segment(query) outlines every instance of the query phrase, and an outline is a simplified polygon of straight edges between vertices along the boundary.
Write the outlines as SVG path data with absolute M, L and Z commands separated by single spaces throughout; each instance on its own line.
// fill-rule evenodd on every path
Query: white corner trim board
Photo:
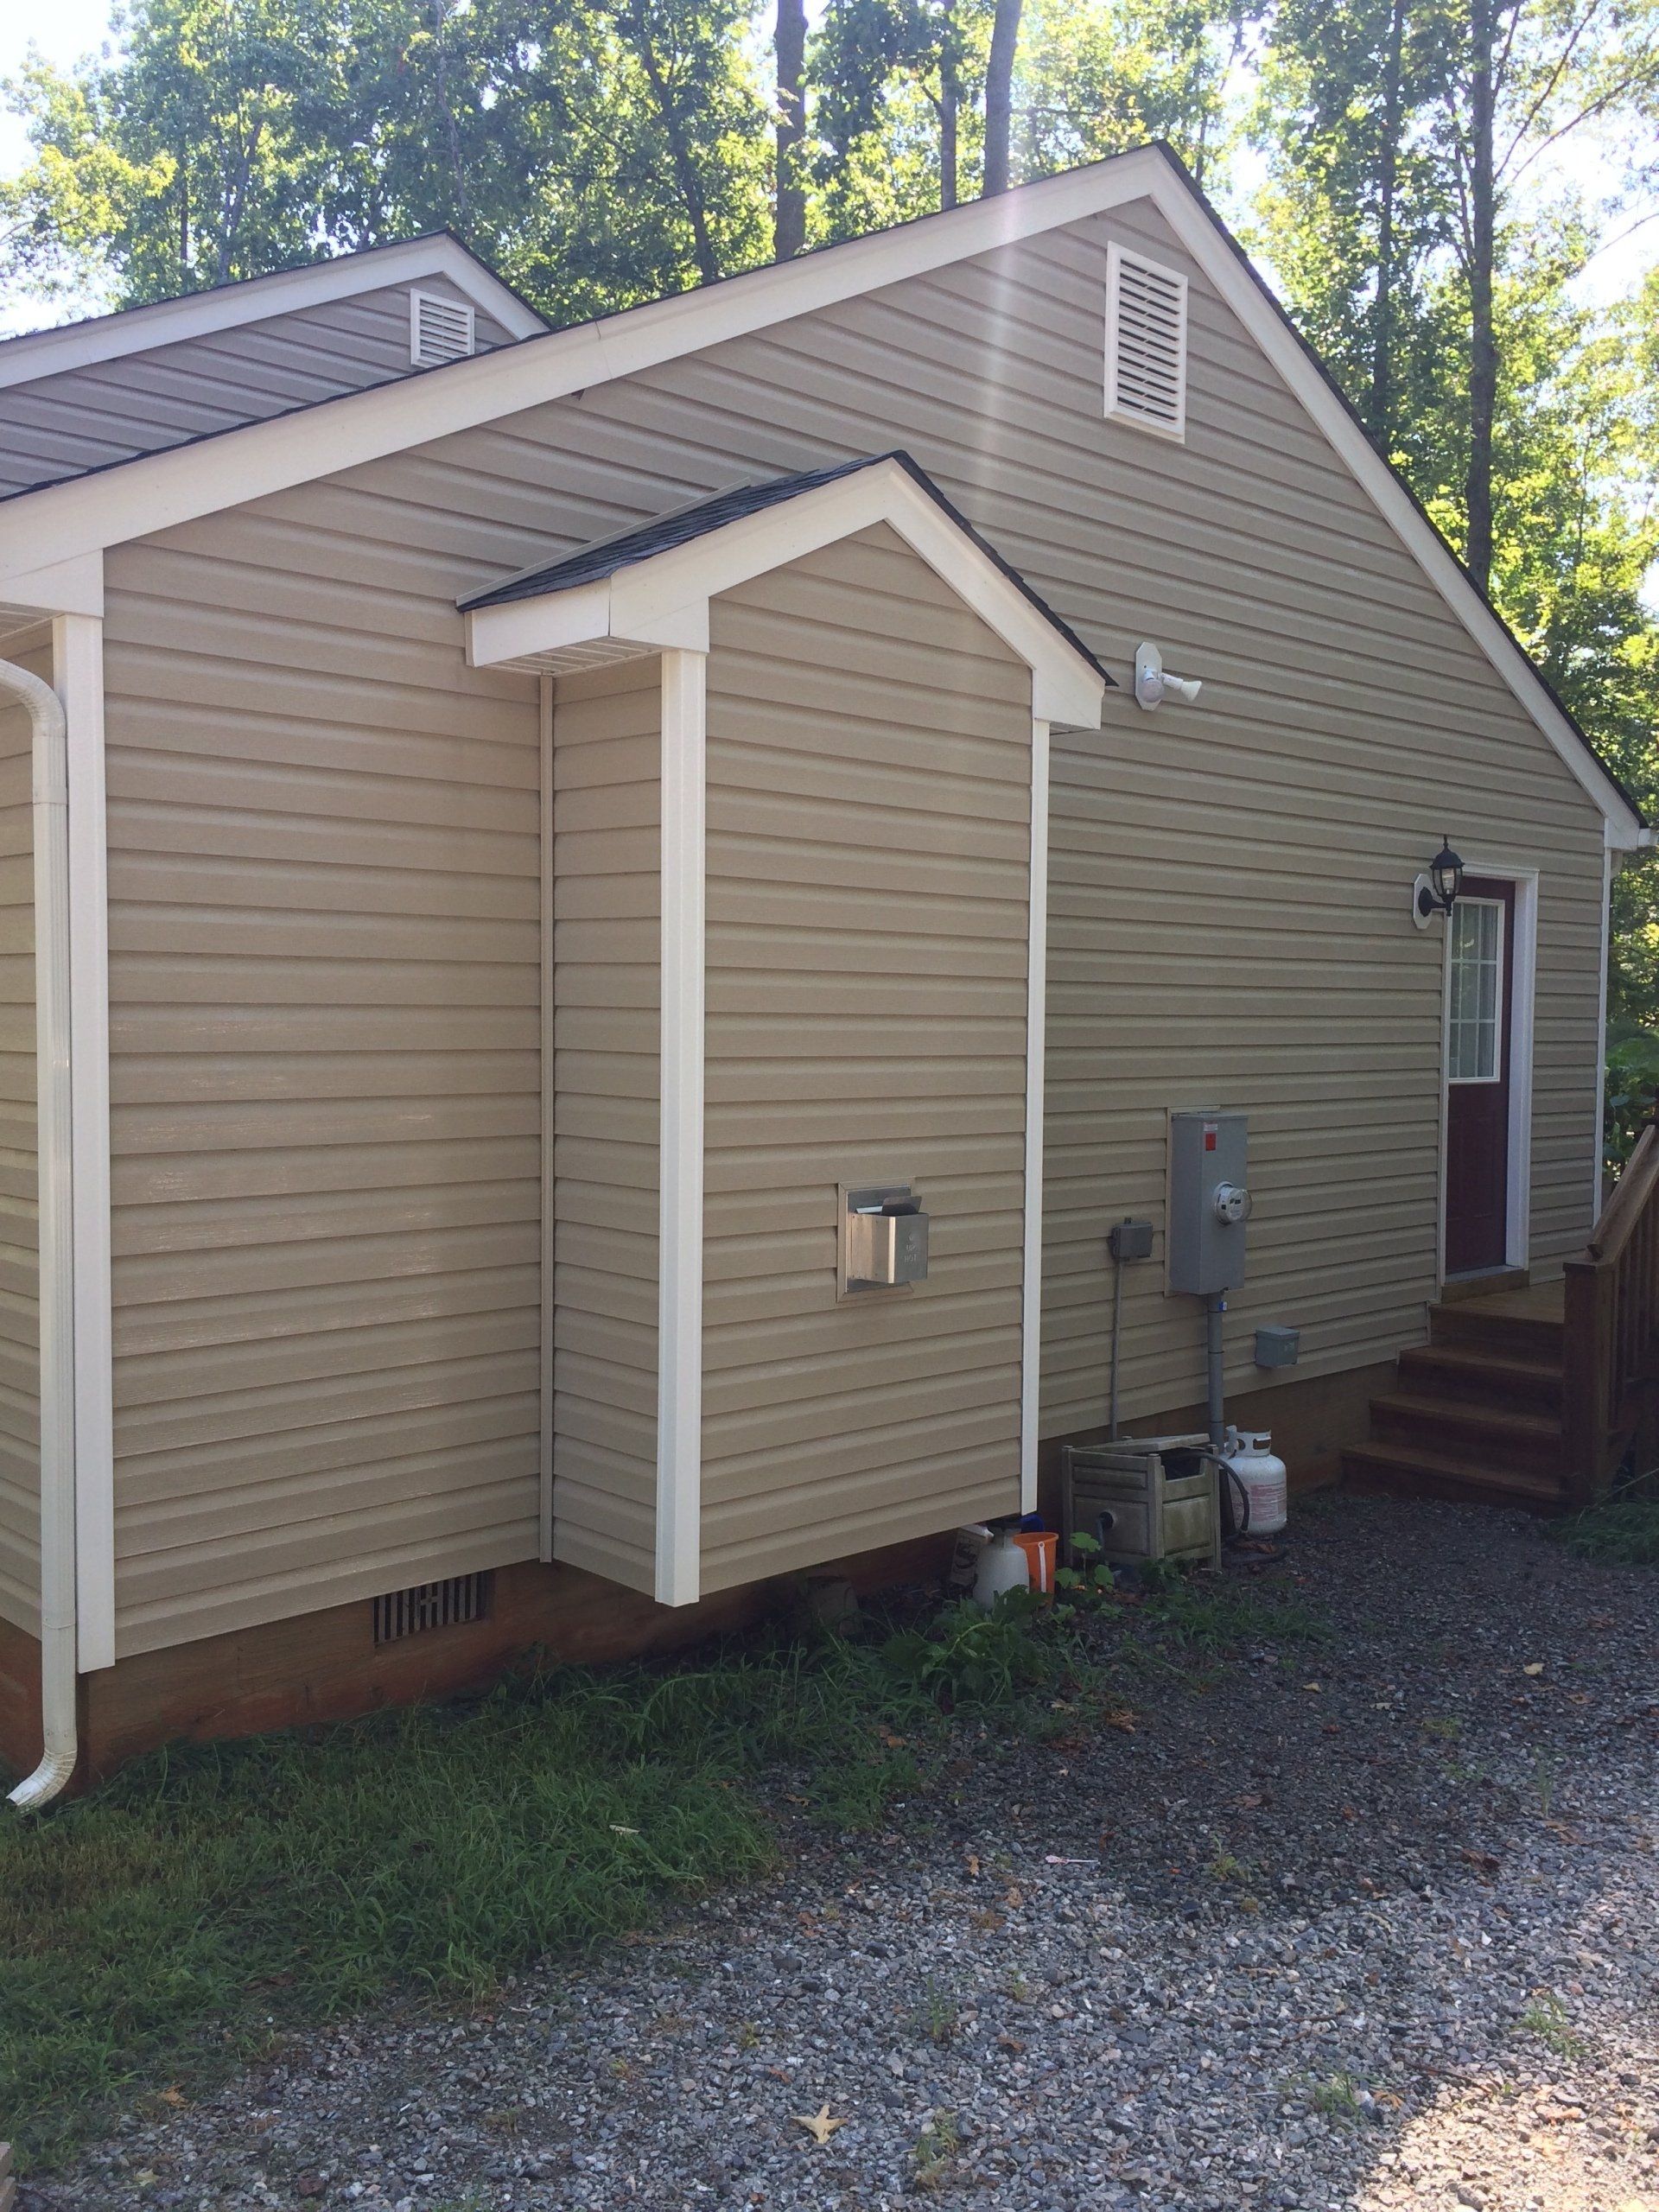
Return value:
M 661 964 L 658 1460 L 655 1596 L 670 1606 L 694 1603 L 700 1594 L 703 1217 L 706 740 L 706 655 L 674 648 L 663 653 L 661 666 Z
M 72 1095 L 75 1487 L 77 1508 L 78 1655 L 83 1674 L 115 1663 L 115 1617 L 108 930 L 103 626 L 96 618 L 69 613 L 54 624 L 54 674 L 67 719 L 67 837 Z
M 556 1108 L 555 1058 L 556 1028 L 554 893 L 555 817 L 553 678 L 543 675 L 538 687 L 539 855 L 538 858 L 540 989 L 539 1026 L 540 1155 L 540 1261 L 543 1290 L 540 1310 L 538 1556 L 544 1563 L 553 1560 L 554 1419 L 555 1415 L 556 1236 L 555 1164 Z
M 1049 722 L 1034 715 L 1032 728 L 1031 815 L 1028 933 L 1025 1150 L 1023 1179 L 1022 1337 L 1020 1443 L 1021 1512 L 1037 1510 L 1040 1397 L 1046 950 L 1050 748 Z
M 898 461 L 887 461 L 805 491 L 758 512 L 721 524 L 681 544 L 616 570 L 605 580 L 472 610 L 467 617 L 467 656 L 474 665 L 543 666 L 559 653 L 605 639 L 632 643 L 642 652 L 663 648 L 708 652 L 710 600 L 877 524 L 887 523 L 1031 670 L 1034 715 L 1072 727 L 1098 728 L 1105 683 L 1098 669 Z
M 1638 817 L 1547 690 L 1531 661 L 1495 617 L 1300 343 L 1287 317 L 1253 276 L 1186 177 L 1159 148 L 1147 147 L 1020 188 L 1016 190 L 573 327 L 58 484 L 0 503 L 0 605 L 10 572 L 52 565 L 96 547 L 122 543 L 580 391 L 1139 200 L 1154 205 L 1217 296 L 1229 307 L 1607 821 L 1612 843 L 1628 849 L 1642 842 Z
M 426 277 L 444 277 L 472 303 L 518 338 L 546 334 L 547 323 L 452 236 L 439 233 L 327 259 L 289 270 L 0 341 L 0 389 L 190 340 Z

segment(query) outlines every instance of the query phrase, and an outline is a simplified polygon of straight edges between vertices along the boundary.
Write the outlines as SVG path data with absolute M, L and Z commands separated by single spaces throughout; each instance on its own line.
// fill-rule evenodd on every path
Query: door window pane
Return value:
M 1453 1082 L 1497 1082 L 1501 1077 L 1503 906 L 1494 900 L 1461 899 L 1450 918 L 1451 934 L 1448 1023 L 1448 1078 Z

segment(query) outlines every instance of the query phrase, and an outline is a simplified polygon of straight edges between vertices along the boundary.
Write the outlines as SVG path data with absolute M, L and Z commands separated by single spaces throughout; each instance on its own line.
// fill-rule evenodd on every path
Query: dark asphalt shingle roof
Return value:
M 458 602 L 463 612 L 518 601 L 598 582 L 742 519 L 852 474 L 889 462 L 899 465 L 1083 658 L 1111 687 L 1114 681 L 1078 637 L 951 503 L 908 454 L 895 449 L 810 471 L 744 485 L 613 536 L 547 565 L 536 567 Z

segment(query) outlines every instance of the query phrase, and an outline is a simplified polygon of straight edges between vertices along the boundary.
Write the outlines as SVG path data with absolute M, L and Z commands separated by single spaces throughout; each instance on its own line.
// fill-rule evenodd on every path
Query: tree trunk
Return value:
M 939 62 L 940 92 L 939 105 L 940 133 L 940 203 L 942 211 L 956 207 L 959 199 L 958 158 L 959 88 L 957 62 L 954 0 L 945 0 L 941 11 Z
M 1382 143 L 1379 150 L 1376 282 L 1368 428 L 1380 449 L 1386 454 L 1392 447 L 1394 302 L 1395 269 L 1395 231 L 1402 105 L 1402 58 L 1406 0 L 1392 0 L 1384 72 Z
M 1013 83 L 1023 0 L 996 0 L 989 48 L 985 95 L 984 143 L 982 197 L 1005 193 L 1009 184 Z
M 806 26 L 804 0 L 778 0 L 775 35 L 777 99 L 774 257 L 781 261 L 799 254 L 804 244 L 805 192 L 802 167 L 802 149 L 805 135 L 804 49 Z
M 450 17 L 444 0 L 433 0 L 434 39 L 436 56 L 435 85 L 439 105 L 444 120 L 456 214 L 464 230 L 470 223 L 470 207 L 456 118 L 449 94 L 447 47 Z
M 1470 0 L 1471 51 L 1469 133 L 1469 268 L 1471 340 L 1468 469 L 1465 481 L 1466 566 L 1483 593 L 1489 588 L 1493 547 L 1492 480 L 1494 426 L 1499 365 L 1494 323 L 1494 286 L 1496 241 L 1494 0 Z
M 693 236 L 694 253 L 702 283 L 716 282 L 721 273 L 709 232 L 702 184 L 682 121 L 651 41 L 648 26 L 639 11 L 632 10 L 622 19 L 651 88 L 669 146 L 671 159 Z

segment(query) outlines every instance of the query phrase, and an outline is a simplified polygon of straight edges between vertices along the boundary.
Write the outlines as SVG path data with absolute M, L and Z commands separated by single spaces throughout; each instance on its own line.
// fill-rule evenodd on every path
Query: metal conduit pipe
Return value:
M 73 1377 L 69 925 L 67 723 L 62 704 L 49 683 L 20 666 L 0 659 L 0 692 L 23 705 L 31 720 L 38 1136 L 41 1467 L 40 1471 L 41 1649 L 43 1751 L 40 1765 L 10 1793 L 9 1802 L 22 1810 L 35 1810 L 52 1802 L 71 1780 L 78 1758 L 76 1529 Z

